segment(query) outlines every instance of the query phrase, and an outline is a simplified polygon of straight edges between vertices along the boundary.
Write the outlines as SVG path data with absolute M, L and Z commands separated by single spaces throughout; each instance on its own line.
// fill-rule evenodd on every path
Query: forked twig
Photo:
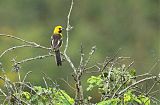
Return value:
M 69 32 L 73 27 L 70 26 L 70 17 L 72 10 L 74 2 L 74 0 L 72 0 L 71 3 L 69 11 L 67 18 L 67 28 L 66 29 L 67 33 L 66 37 L 67 36 L 65 47 L 64 51 L 64 55 L 66 59 L 76 74 L 76 69 L 70 58 L 67 54 L 68 45 L 69 41 Z
M 136 82 L 128 86 L 124 89 L 119 92 L 118 94 L 120 95 L 125 92 L 132 87 L 136 85 L 145 81 L 150 80 L 157 78 L 156 76 L 150 76 L 152 77 L 147 77 Z
M 0 36 L 9 37 L 23 42 L 30 45 L 38 47 L 43 49 L 50 50 L 52 48 L 48 48 L 44 46 L 41 46 L 41 45 L 34 42 L 24 40 L 24 39 L 11 35 L 5 34 L 0 34 Z

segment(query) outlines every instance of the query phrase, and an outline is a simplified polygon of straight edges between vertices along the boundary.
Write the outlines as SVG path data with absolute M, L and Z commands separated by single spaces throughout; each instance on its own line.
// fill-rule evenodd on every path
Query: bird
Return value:
M 55 59 L 57 66 L 62 66 L 62 61 L 60 51 L 60 47 L 62 46 L 63 42 L 62 38 L 63 39 L 62 31 L 64 28 L 60 25 L 56 26 L 55 27 L 52 34 L 51 39 L 51 47 L 52 49 L 55 53 Z

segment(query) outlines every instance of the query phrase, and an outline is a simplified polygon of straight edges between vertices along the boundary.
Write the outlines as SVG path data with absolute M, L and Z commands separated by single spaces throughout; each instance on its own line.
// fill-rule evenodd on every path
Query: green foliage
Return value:
M 136 75 L 136 73 L 134 69 L 126 70 L 124 65 L 122 66 L 116 68 L 116 67 L 109 66 L 97 76 L 92 76 L 88 78 L 87 83 L 90 85 L 85 89 L 88 91 L 93 91 L 94 88 L 98 88 L 98 91 L 101 95 L 101 100 L 96 103 L 95 105 L 146 105 L 150 105 L 152 100 L 149 96 L 145 96 L 145 94 L 139 93 L 139 94 L 134 90 L 138 87 L 133 83 L 138 82 L 134 79 Z M 1 79 L 5 81 L 5 85 L 3 86 L 7 87 L 6 89 L 8 92 L 4 92 L 4 90 L 0 90 L 2 94 L 7 94 L 3 97 L 7 98 L 7 101 L 4 100 L 3 104 L 8 105 L 12 103 L 14 104 L 18 104 L 45 105 L 51 105 L 49 104 L 58 105 L 72 105 L 74 104 L 76 99 L 71 98 L 65 91 L 60 89 L 59 89 L 56 84 L 55 87 L 47 87 L 49 86 L 48 84 L 46 89 L 40 86 L 33 86 L 32 84 L 28 85 L 28 83 L 24 82 L 25 85 L 21 85 L 21 82 L 11 82 L 6 76 L 2 77 L 1 75 Z M 93 97 L 89 96 L 88 98 L 84 98 L 83 101 L 86 105 L 94 104 L 91 101 Z M 6 95 L 10 92 L 11 94 L 12 95 L 8 96 Z M 126 88 L 131 86 L 132 84 L 132 88 Z M 123 92 L 120 92 L 124 90 L 127 90 Z M 82 104 L 78 104 L 76 105 L 80 105 Z M 12 90 L 16 89 L 15 90 L 15 91 Z
M 28 103 L 36 105 L 47 105 L 51 104 L 60 105 L 70 105 L 74 103 L 74 100 L 64 91 L 59 89 L 53 88 L 43 88 L 40 86 L 34 86 L 33 89 L 37 92 L 35 93 L 29 92 L 27 91 L 23 91 L 21 95 L 20 95 L 20 99 L 26 102 L 27 103 Z M 15 94 L 13 95 L 18 96 L 19 94 Z
M 96 77 L 97 76 L 91 76 L 87 81 L 87 82 L 89 85 L 87 89 L 87 91 L 91 91 L 94 87 L 103 87 L 103 81 L 100 76 Z
M 122 84 L 122 89 L 129 85 L 130 85 L 130 84 L 135 82 L 135 79 L 131 78 L 136 75 L 134 74 L 136 73 L 134 69 L 132 69 L 128 72 L 129 71 L 124 71 L 124 67 L 123 66 L 118 68 L 113 68 L 111 69 L 113 70 L 109 71 L 110 68 L 104 72 L 100 75 L 96 76 L 91 76 L 87 81 L 87 82 L 89 85 L 87 89 L 87 91 L 91 91 L 93 88 L 97 87 L 100 93 L 108 93 L 113 94 Z M 106 88 L 106 84 L 108 84 L 107 86 Z
M 144 105 L 150 105 L 150 101 L 149 97 L 147 97 L 143 95 L 139 95 L 138 98 Z
M 103 101 L 102 101 L 96 104 L 99 105 L 133 105 L 131 104 L 136 105 L 150 105 L 150 99 L 147 97 L 143 95 L 139 95 L 137 96 L 130 91 L 129 91 L 125 93 L 122 99 L 118 98 L 113 98 Z
M 147 97 L 141 94 L 136 94 L 136 93 L 133 89 L 129 89 L 125 92 L 124 92 L 122 96 L 121 95 L 120 97 L 118 92 L 124 89 L 132 84 L 136 82 L 136 80 L 132 77 L 136 76 L 136 72 L 135 69 L 131 69 L 127 71 L 124 69 L 125 65 L 120 66 L 122 67 L 115 68 L 117 67 L 113 68 L 109 67 L 106 71 L 102 72 L 103 73 L 97 76 L 92 76 L 89 78 L 88 78 L 87 82 L 89 85 L 87 89 L 87 91 L 91 91 L 95 88 L 98 88 L 99 93 L 101 93 L 102 97 L 103 97 L 101 102 L 97 103 L 97 105 L 129 105 L 133 104 L 137 105 L 141 104 L 146 105 L 150 105 L 150 99 Z
M 120 99 L 116 98 L 114 99 L 112 99 L 104 101 L 98 103 L 97 105 L 119 105 L 120 101 Z
M 125 105 L 133 104 L 137 104 L 140 105 L 138 104 L 143 105 L 150 105 L 150 99 L 147 97 L 143 95 L 137 95 L 137 96 L 130 91 L 129 91 L 125 93 L 123 99 Z
M 27 100 L 30 100 L 31 98 L 31 94 L 28 92 L 22 92 L 21 96 L 23 96 L 21 97 Z

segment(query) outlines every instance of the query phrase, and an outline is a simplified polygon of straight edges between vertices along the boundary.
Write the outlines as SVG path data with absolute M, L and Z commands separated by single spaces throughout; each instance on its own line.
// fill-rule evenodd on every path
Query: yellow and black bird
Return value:
M 51 46 L 52 48 L 55 52 L 55 61 L 56 59 L 57 66 L 61 66 L 62 65 L 62 61 L 60 52 L 60 48 L 62 45 L 63 41 L 62 38 L 63 40 L 62 31 L 63 30 L 62 26 L 56 26 L 53 31 L 53 33 L 51 37 Z

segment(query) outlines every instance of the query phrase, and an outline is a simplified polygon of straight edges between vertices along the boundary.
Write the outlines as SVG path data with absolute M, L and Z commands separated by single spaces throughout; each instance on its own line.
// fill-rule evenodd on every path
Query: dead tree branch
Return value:
M 152 77 L 147 77 L 136 82 L 130 85 L 124 89 L 119 92 L 118 94 L 120 95 L 125 92 L 132 87 L 139 84 L 140 83 L 141 83 L 148 80 L 156 79 L 158 77 L 156 76 L 150 76 Z

